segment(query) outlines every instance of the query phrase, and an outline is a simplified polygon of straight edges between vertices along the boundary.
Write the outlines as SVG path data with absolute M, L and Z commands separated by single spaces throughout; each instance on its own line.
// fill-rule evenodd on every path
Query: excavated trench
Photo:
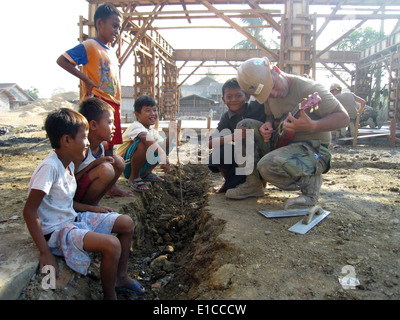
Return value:
M 195 299 L 199 297 L 204 289 L 204 284 L 210 276 L 215 256 L 225 245 L 218 240 L 218 236 L 224 225 L 223 221 L 215 220 L 206 208 L 210 177 L 207 166 L 189 164 L 180 167 L 173 166 L 164 183 L 152 183 L 149 193 L 137 194 L 132 201 L 120 207 L 120 213 L 130 215 L 135 223 L 135 230 L 128 268 L 130 276 L 139 280 L 146 287 L 146 294 L 138 298 L 134 293 L 124 292 L 118 292 L 118 299 L 124 300 L 185 299 Z M 66 267 L 62 259 L 58 259 L 60 272 L 56 290 L 43 290 L 43 275 L 35 275 L 27 287 L 23 292 L 20 299 L 27 300 L 45 299 L 56 300 L 95 300 L 102 299 L 102 292 L 99 268 L 101 260 L 100 256 L 95 255 L 88 274 L 85 278 Z
M 134 238 L 134 250 L 130 262 L 130 269 L 137 278 L 141 279 L 147 290 L 146 299 L 186 299 L 196 296 L 196 288 L 207 272 L 207 266 L 212 258 L 213 249 L 204 255 L 201 243 L 205 240 L 218 234 L 218 228 L 214 228 L 212 236 L 208 227 L 212 218 L 205 208 L 207 204 L 207 198 L 206 194 L 209 186 L 209 171 L 205 166 L 193 165 L 186 165 L 181 168 L 180 175 L 178 167 L 173 167 L 164 184 L 154 183 L 149 193 L 142 195 L 143 210 L 139 210 L 133 205 L 123 207 L 126 214 L 135 212 L 136 231 Z

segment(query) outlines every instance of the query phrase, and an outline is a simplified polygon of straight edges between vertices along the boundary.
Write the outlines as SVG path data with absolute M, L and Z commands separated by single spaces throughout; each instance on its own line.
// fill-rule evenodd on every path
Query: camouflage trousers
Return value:
M 246 119 L 238 124 L 249 129 L 254 129 L 254 136 L 255 148 L 254 156 L 257 163 L 256 169 L 263 179 L 281 189 L 286 190 L 301 190 L 309 184 L 310 179 L 313 175 L 317 175 L 328 172 L 330 165 L 331 155 L 329 149 L 320 143 L 320 140 L 313 140 L 298 142 L 292 142 L 287 145 L 274 150 L 270 151 L 270 143 L 265 143 L 259 131 L 260 123 L 261 122 L 249 119 Z
M 255 167 L 260 159 L 266 154 L 270 151 L 270 144 L 265 142 L 259 131 L 260 126 L 264 123 L 257 120 L 249 119 L 244 119 L 237 124 L 237 129 L 244 128 L 253 130 L 254 134 L 254 139 L 249 139 L 243 140 L 243 145 L 247 144 L 247 148 L 242 147 L 243 152 L 243 156 L 246 156 L 246 161 L 250 161 L 254 162 Z M 255 152 L 248 154 L 244 155 L 244 150 L 252 150 Z

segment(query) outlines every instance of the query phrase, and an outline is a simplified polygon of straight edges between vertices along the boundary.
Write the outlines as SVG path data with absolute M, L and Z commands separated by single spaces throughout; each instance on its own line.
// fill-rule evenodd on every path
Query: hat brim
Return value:
M 266 81 L 262 84 L 264 84 L 264 86 L 260 93 L 260 94 L 254 96 L 257 102 L 261 104 L 265 103 L 265 102 L 268 98 L 272 90 L 273 86 L 273 82 L 270 68 L 268 66 L 267 71 L 267 76 Z

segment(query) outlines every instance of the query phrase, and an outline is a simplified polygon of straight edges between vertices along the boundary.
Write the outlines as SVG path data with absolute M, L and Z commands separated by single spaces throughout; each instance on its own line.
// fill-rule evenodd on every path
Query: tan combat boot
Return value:
M 301 191 L 304 194 L 300 196 L 295 198 L 288 199 L 285 204 L 285 210 L 294 205 L 305 206 L 313 206 L 318 200 L 322 183 L 322 176 L 320 173 L 319 175 L 315 175 L 311 176 L 309 183 L 306 187 L 302 188 Z
M 226 192 L 226 197 L 232 199 L 244 199 L 250 197 L 264 197 L 264 186 L 259 176 L 258 171 L 255 171 L 247 177 L 245 182 L 232 189 L 228 189 Z

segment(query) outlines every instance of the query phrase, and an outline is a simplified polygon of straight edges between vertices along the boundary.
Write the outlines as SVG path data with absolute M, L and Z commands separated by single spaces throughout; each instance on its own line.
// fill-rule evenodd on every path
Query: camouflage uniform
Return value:
M 314 176 L 318 176 L 328 171 L 330 167 L 330 163 L 331 155 L 327 146 L 321 145 L 320 140 L 311 140 L 303 142 L 293 142 L 270 152 L 270 143 L 265 143 L 259 131 L 260 126 L 264 123 L 255 120 L 245 119 L 238 124 L 238 127 L 245 127 L 254 131 L 254 155 L 255 169 L 252 173 L 256 178 L 264 180 L 283 190 L 306 190 L 310 183 L 310 179 Z M 316 190 L 311 193 L 315 193 L 320 190 Z M 261 197 L 264 194 L 259 193 Z M 248 161 L 252 161 L 249 157 Z M 256 180 L 252 179 L 253 183 Z
M 330 132 L 296 132 L 294 139 L 287 145 L 274 150 L 270 150 L 270 143 L 265 143 L 259 131 L 260 124 L 248 121 L 243 124 L 250 129 L 254 129 L 255 144 L 254 148 L 255 160 L 257 164 L 254 170 L 248 177 L 245 182 L 234 189 L 227 190 L 226 197 L 233 199 L 242 199 L 253 196 L 260 197 L 264 195 L 262 181 L 266 181 L 283 190 L 301 190 L 302 196 L 288 200 L 285 207 L 295 204 L 302 205 L 313 205 L 317 201 L 322 181 L 322 174 L 329 170 L 331 157 L 328 147 L 331 141 Z M 318 92 L 322 100 L 318 109 L 311 113 L 307 111 L 308 116 L 315 121 L 331 113 L 339 103 L 328 90 L 321 85 L 306 79 L 295 77 L 289 94 L 284 98 L 266 100 L 266 114 L 272 114 L 274 119 L 279 119 L 285 113 L 292 111 L 302 98 L 314 92 Z
M 295 142 L 291 143 L 286 146 L 274 150 L 263 157 L 257 164 L 257 169 L 265 180 L 283 190 L 302 190 L 308 186 L 312 175 L 319 175 L 328 171 L 330 167 L 330 162 L 331 156 L 328 148 L 321 144 L 319 140 L 311 140 L 304 142 Z
M 235 188 L 229 189 L 226 192 L 226 197 L 234 199 L 244 199 L 250 196 L 253 197 L 264 197 L 264 186 L 260 175 L 256 168 L 258 161 L 266 154 L 270 151 L 269 143 L 264 143 L 263 138 L 260 133 L 259 129 L 263 122 L 251 119 L 244 119 L 237 124 L 237 129 L 245 128 L 254 132 L 253 139 L 246 139 L 242 141 L 242 152 L 241 156 L 245 159 L 245 163 L 239 164 L 237 169 L 252 167 L 252 169 L 245 172 L 247 176 L 245 182 L 239 185 Z M 235 153 L 238 152 L 237 146 L 237 142 L 235 142 Z M 249 151 L 247 154 L 244 150 Z

